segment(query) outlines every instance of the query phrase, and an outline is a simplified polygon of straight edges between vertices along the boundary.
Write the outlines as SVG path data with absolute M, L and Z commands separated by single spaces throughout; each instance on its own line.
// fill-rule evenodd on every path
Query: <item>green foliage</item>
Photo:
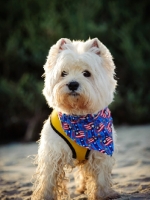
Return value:
M 1 15 L 0 22 L 0 75 L 0 89 L 1 97 L 0 101 L 1 111 L 1 122 L 5 119 L 9 121 L 11 115 L 17 118 L 31 118 L 39 110 L 46 110 L 45 101 L 41 94 L 43 83 L 41 76 L 43 73 L 43 68 L 49 48 L 53 44 L 62 37 L 66 37 L 72 39 L 87 40 L 90 36 L 91 38 L 98 37 L 110 50 L 115 60 L 118 85 L 116 97 L 114 102 L 111 107 L 116 123 L 149 123 L 150 115 L 148 111 L 150 99 L 149 81 L 150 71 L 150 63 L 149 50 L 150 52 L 149 38 L 150 28 L 149 24 L 150 18 L 148 13 L 150 5 L 148 0 L 143 1 L 115 0 L 108 1 L 102 0 L 97 0 L 93 1 L 89 0 L 82 1 L 78 0 L 74 1 L 68 0 L 57 1 L 57 0 L 50 1 L 30 0 L 23 1 L 15 0 L 9 0 L 7 3 L 2 0 L 0 8 Z
M 43 98 L 41 94 L 43 86 L 43 82 L 42 82 L 38 80 L 33 76 L 28 74 L 23 74 L 20 79 L 16 82 L 8 80 L 2 78 L 0 81 L 0 94 L 1 92 L 0 105 L 4 106 L 0 108 L 3 109 L 1 110 L 5 109 L 5 111 L 9 117 L 17 115 L 18 117 L 22 116 L 23 117 L 28 117 L 35 114 L 37 110 L 41 110 L 43 104 L 45 103 Z

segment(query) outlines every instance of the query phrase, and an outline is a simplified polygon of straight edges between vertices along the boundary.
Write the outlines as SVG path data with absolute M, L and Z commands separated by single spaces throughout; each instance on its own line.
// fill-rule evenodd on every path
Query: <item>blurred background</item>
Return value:
M 70 0 L 27 0 L 23 1 L 17 0 L 10 0 L 6 1 L 1 1 L 0 8 L 0 142 L 18 141 L 30 141 L 39 139 L 39 134 L 42 128 L 43 122 L 49 115 L 50 111 L 42 94 L 43 84 L 44 82 L 42 77 L 44 64 L 50 47 L 59 39 L 64 37 L 76 40 L 85 40 L 96 37 L 100 39 L 110 50 L 113 56 L 116 67 L 116 76 L 118 83 L 117 92 L 114 101 L 111 106 L 111 110 L 115 125 L 130 124 L 130 125 L 150 123 L 150 35 L 150 1 L 112 0 L 108 1 L 104 0 L 78 0 L 74 1 Z

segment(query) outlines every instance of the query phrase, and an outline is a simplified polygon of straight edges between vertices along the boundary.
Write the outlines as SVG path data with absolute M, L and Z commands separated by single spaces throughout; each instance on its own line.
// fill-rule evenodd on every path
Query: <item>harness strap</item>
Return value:
M 51 112 L 50 121 L 51 125 L 54 131 L 63 139 L 64 139 L 70 148 L 72 152 L 72 156 L 73 158 L 78 160 L 80 161 L 87 160 L 90 152 L 90 150 L 86 148 L 79 145 L 69 137 L 67 136 L 62 127 L 58 116 L 57 111 L 53 110 L 52 114 Z

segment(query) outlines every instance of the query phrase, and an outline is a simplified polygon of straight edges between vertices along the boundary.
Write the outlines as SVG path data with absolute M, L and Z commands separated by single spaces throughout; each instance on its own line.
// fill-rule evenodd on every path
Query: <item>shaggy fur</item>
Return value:
M 45 73 L 45 86 L 43 92 L 49 106 L 63 113 L 79 115 L 94 114 L 108 106 L 112 102 L 117 80 L 114 79 L 114 72 L 115 66 L 109 51 L 97 38 L 94 39 L 90 39 L 85 42 L 77 41 L 72 42 L 68 39 L 60 39 L 55 45 L 51 47 L 46 63 L 44 67 Z M 71 169 L 77 166 L 78 168 L 78 172 L 75 177 L 79 185 L 78 192 L 87 194 L 89 200 L 103 199 L 113 199 L 119 197 L 118 193 L 112 190 L 112 184 L 111 173 L 115 158 L 96 151 L 91 151 L 87 161 L 79 162 L 72 158 L 72 151 L 65 141 L 57 134 L 53 130 L 48 119 L 44 124 L 39 145 L 38 154 L 36 160 L 37 166 L 34 183 L 34 191 L 32 196 L 32 200 L 57 200 L 62 199 L 66 200 L 69 199 L 69 193 L 66 186 L 66 181 L 65 174 L 66 170 Z M 75 81 L 79 83 L 79 86 L 76 92 L 70 92 L 68 85 L 71 81 Z M 90 72 L 91 76 L 87 77 L 83 75 L 86 71 Z M 114 133 L 112 137 L 116 137 Z

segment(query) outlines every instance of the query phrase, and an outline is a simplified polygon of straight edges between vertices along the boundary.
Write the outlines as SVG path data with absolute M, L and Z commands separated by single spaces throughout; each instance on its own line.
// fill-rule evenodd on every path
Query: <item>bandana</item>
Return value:
M 89 114 L 85 116 L 69 115 L 63 114 L 59 112 L 59 116 L 63 130 L 67 135 L 68 136 L 79 145 L 83 147 L 87 148 L 90 150 L 96 150 L 102 153 L 112 156 L 114 149 L 113 139 L 112 134 L 112 119 L 110 111 L 107 107 L 105 109 L 98 112 L 98 114 L 93 115 Z

